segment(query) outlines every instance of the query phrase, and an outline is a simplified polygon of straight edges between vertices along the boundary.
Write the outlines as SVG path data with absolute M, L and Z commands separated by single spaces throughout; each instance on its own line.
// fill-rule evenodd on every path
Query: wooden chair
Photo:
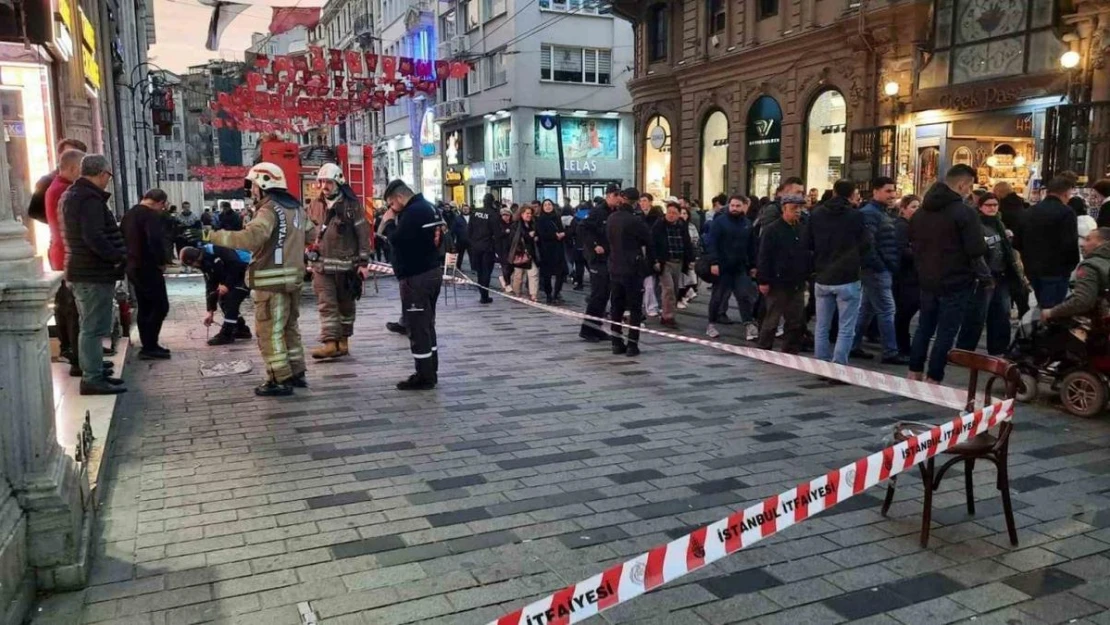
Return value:
M 927 547 L 930 529 L 933 492 L 937 490 L 944 475 L 951 466 L 960 462 L 964 463 L 966 499 L 969 515 L 975 515 L 975 505 L 972 474 L 976 461 L 981 459 L 993 463 L 997 470 L 997 489 L 1001 492 L 1004 514 L 1011 544 L 1016 546 L 1018 542 L 1010 495 L 1007 465 L 1009 439 L 1013 428 L 1012 422 L 1006 421 L 999 425 L 997 435 L 986 432 L 941 453 L 949 457 L 937 471 L 934 466 L 937 455 L 917 465 L 922 475 L 924 490 L 924 507 L 920 543 L 922 547 Z M 965 411 L 970 412 L 976 409 L 975 398 L 980 372 L 990 375 L 982 396 L 983 406 L 993 403 L 991 391 L 996 380 L 1002 380 L 1005 386 L 1004 398 L 1011 399 L 1016 395 L 1020 382 L 1020 374 L 1017 367 L 1007 360 L 954 348 L 948 355 L 948 362 L 968 368 L 970 373 Z M 887 492 L 881 511 L 885 517 L 894 498 L 897 475 L 889 480 Z M 896 441 L 903 440 L 902 434 L 895 432 Z

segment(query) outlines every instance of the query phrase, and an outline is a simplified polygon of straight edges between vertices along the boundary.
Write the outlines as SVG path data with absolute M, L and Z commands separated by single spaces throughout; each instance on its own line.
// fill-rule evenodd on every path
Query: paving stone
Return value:
M 1003 583 L 1032 597 L 1036 598 L 1069 590 L 1084 583 L 1083 579 L 1060 570 L 1053 568 L 1045 568 L 1018 575 L 1005 579 Z
M 1027 600 L 1030 596 L 1006 584 L 995 582 L 949 594 L 948 598 L 964 606 L 977 613 L 986 613 Z

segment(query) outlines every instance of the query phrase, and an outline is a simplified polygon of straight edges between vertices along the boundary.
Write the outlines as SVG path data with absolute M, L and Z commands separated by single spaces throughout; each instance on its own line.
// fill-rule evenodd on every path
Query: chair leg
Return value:
M 931 513 L 933 489 L 934 467 L 934 462 L 931 457 L 927 462 L 919 465 L 921 471 L 924 490 L 923 515 L 920 542 L 922 548 L 927 548 L 929 537 L 931 522 Z
M 1007 457 L 1004 453 L 999 459 L 998 466 L 998 487 L 1001 492 L 1006 523 L 1011 545 L 1018 546 L 1018 541 L 1010 494 L 1008 475 Z
M 891 505 L 892 504 L 895 492 L 897 475 L 888 480 L 888 486 L 881 512 L 882 516 L 886 516 Z
M 975 516 L 975 502 L 973 488 L 973 473 L 975 462 L 975 458 L 969 458 L 965 460 L 965 486 L 968 514 L 972 516 Z

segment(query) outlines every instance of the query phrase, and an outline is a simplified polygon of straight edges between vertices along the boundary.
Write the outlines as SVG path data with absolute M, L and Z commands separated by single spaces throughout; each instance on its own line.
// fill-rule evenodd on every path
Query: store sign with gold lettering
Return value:
M 78 13 L 80 23 L 83 52 L 82 53 L 84 76 L 88 84 L 98 90 L 101 86 L 100 68 L 96 57 L 96 42 L 95 29 L 79 6 Z
M 1018 105 L 1027 100 L 1063 92 L 1066 87 L 1066 79 L 1062 83 L 1057 76 L 1052 75 L 1045 77 L 1023 77 L 1019 80 L 1010 79 L 986 85 L 976 85 L 958 86 L 918 91 L 914 99 L 913 106 L 915 111 L 938 109 L 954 112 L 960 112 L 1001 109 Z

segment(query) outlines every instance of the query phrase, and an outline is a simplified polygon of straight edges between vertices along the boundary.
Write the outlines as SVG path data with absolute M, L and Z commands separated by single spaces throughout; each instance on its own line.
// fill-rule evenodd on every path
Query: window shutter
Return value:
M 545 46 L 541 46 L 541 79 L 551 79 L 552 77 L 551 71 L 552 67 L 551 57 L 552 53 L 552 47 L 544 45 Z
M 598 68 L 598 78 L 597 82 L 600 84 L 610 84 L 611 72 L 611 51 L 607 50 L 597 50 L 598 60 L 597 64 Z
M 584 82 L 597 82 L 597 73 L 598 65 L 597 60 L 598 54 L 598 50 L 584 50 L 585 64 L 585 75 Z

